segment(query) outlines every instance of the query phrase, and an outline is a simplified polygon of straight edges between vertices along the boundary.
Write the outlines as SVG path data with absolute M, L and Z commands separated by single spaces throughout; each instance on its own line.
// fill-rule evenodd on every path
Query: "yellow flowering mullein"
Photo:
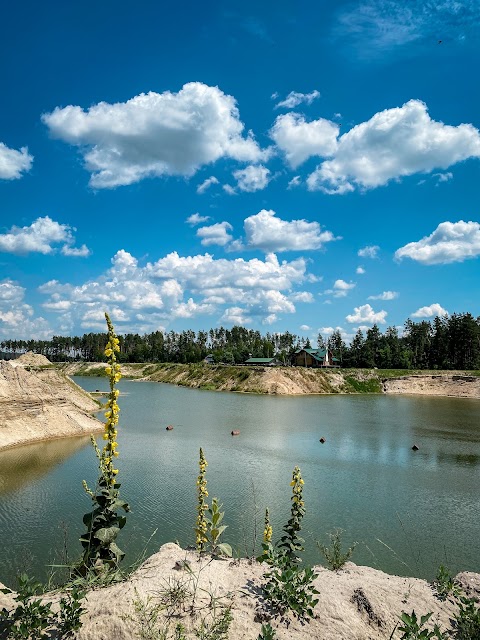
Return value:
M 197 492 L 198 498 L 196 528 L 195 526 L 196 538 L 196 546 L 198 551 L 200 552 L 204 551 L 208 541 L 207 534 L 207 521 L 204 512 L 208 510 L 208 504 L 205 500 L 208 496 L 206 476 L 206 468 L 208 464 L 204 456 L 202 448 L 200 448 L 199 467 L 199 474 L 197 480 Z
M 270 523 L 269 514 L 269 510 L 270 509 L 266 508 L 265 515 L 265 523 L 263 537 L 263 542 L 267 544 L 271 542 L 273 531 L 272 527 Z
M 285 533 L 282 537 L 278 546 L 283 552 L 286 558 L 289 563 L 298 563 L 302 561 L 295 553 L 304 550 L 303 544 L 304 541 L 298 534 L 301 529 L 301 521 L 305 513 L 305 504 L 303 498 L 303 488 L 304 484 L 299 467 L 297 466 L 293 469 L 292 480 L 289 485 L 292 487 L 291 508 L 291 517 L 283 529 Z
M 79 539 L 85 551 L 81 561 L 74 572 L 84 575 L 93 570 L 97 573 L 103 571 L 118 570 L 118 565 L 125 555 L 115 543 L 118 533 L 126 524 L 126 517 L 118 515 L 118 510 L 130 511 L 129 505 L 124 501 L 119 499 L 119 491 L 120 485 L 117 481 L 118 469 L 115 468 L 114 459 L 118 457 L 117 428 L 119 420 L 119 408 L 117 402 L 119 391 L 114 387 L 121 377 L 120 366 L 117 362 L 116 354 L 120 351 L 119 342 L 108 314 L 105 314 L 108 330 L 108 341 L 104 352 L 109 361 L 105 371 L 109 378 L 110 391 L 106 405 L 103 440 L 107 441 L 101 451 L 92 435 L 92 441 L 99 463 L 100 474 L 95 491 L 90 490 L 84 480 L 83 485 L 93 504 L 91 511 L 84 515 L 83 521 L 88 531 Z
M 113 459 L 118 457 L 118 443 L 116 442 L 119 409 L 117 399 L 119 395 L 119 391 L 115 388 L 115 384 L 121 379 L 120 366 L 117 362 L 116 353 L 120 352 L 119 342 L 108 314 L 105 314 L 108 330 L 108 341 L 104 352 L 109 361 L 105 371 L 109 379 L 110 391 L 106 405 L 105 417 L 106 419 L 103 438 L 106 442 L 102 452 L 102 461 L 105 473 L 108 477 L 108 482 L 113 486 L 116 482 L 116 476 L 119 470 L 114 467 Z

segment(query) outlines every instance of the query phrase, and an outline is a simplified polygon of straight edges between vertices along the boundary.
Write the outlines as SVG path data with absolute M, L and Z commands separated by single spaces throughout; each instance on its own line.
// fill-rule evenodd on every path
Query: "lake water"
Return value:
M 132 511 L 118 541 L 131 562 L 142 550 L 155 529 L 159 529 L 146 548 L 150 554 L 166 541 L 178 540 L 182 545 L 193 544 L 199 447 L 203 447 L 209 465 L 207 472 L 209 494 L 223 501 L 227 530 L 224 537 L 241 554 L 252 553 L 255 519 L 259 541 L 262 535 L 265 506 L 270 508 L 275 540 L 289 516 L 292 469 L 298 464 L 305 481 L 306 515 L 302 534 L 306 540 L 305 559 L 312 564 L 322 562 L 314 540 L 327 541 L 326 534 L 336 528 L 344 529 L 344 543 L 359 542 L 352 561 L 394 573 L 432 578 L 442 562 L 454 573 L 460 570 L 480 571 L 480 400 L 414 396 L 348 395 L 292 397 L 273 397 L 193 390 L 159 383 L 120 381 L 119 476 L 122 497 L 130 503 Z M 91 505 L 80 484 L 84 478 L 93 487 L 97 476 L 96 458 L 87 437 L 29 445 L 0 453 L 0 580 L 13 585 L 15 575 L 24 568 L 44 579 L 46 563 L 58 562 L 65 537 L 72 559 L 80 553 L 78 537 L 83 530 L 82 517 Z M 106 379 L 74 378 L 85 390 L 106 389 Z M 230 435 L 232 428 L 242 431 L 236 438 Z M 411 448 L 414 443 L 420 448 L 415 453 Z M 171 423 L 174 431 L 164 430 Z

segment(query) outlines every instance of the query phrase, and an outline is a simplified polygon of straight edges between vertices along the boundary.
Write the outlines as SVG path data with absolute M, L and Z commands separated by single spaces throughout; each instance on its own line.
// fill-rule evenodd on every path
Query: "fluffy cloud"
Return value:
M 262 165 L 250 165 L 245 168 L 232 173 L 237 182 L 237 186 L 241 191 L 248 192 L 253 192 L 264 189 L 268 184 L 270 180 L 270 170 Z
M 465 259 L 477 257 L 480 253 L 480 224 L 472 221 L 467 222 L 461 221 L 455 223 L 449 222 L 440 223 L 432 234 L 423 238 L 417 242 L 411 242 L 395 251 L 395 259 L 409 258 L 426 265 L 441 264 L 464 261 Z
M 368 299 L 371 300 L 378 300 L 387 301 L 392 300 L 398 298 L 398 292 L 392 291 L 384 291 L 384 292 L 378 295 L 369 296 Z
M 431 305 L 420 308 L 415 312 L 410 315 L 415 318 L 429 318 L 435 316 L 441 316 L 448 315 L 448 311 L 443 308 L 440 304 L 436 303 Z
M 349 291 L 355 287 L 357 283 L 351 283 L 353 282 L 348 283 L 341 279 L 337 279 L 333 286 L 334 291 L 333 295 L 336 297 L 345 297 Z
M 359 188 L 372 189 L 386 184 L 392 180 L 418 173 L 428 173 L 437 168 L 443 169 L 469 158 L 480 157 L 480 132 L 470 124 L 451 126 L 431 119 L 424 103 L 418 100 L 411 100 L 401 107 L 385 110 L 374 115 L 371 119 L 356 126 L 339 138 L 337 150 L 332 158 L 323 162 L 307 179 L 307 185 L 310 190 L 320 190 L 329 194 L 342 194 Z
M 20 339 L 46 339 L 52 337 L 52 332 L 46 320 L 42 317 L 35 317 L 34 312 L 32 307 L 24 302 L 25 289 L 17 283 L 9 279 L 0 281 L 0 340 L 13 338 Z
M 348 283 L 341 279 L 337 279 L 334 284 L 332 289 L 328 289 L 323 292 L 325 295 L 329 295 L 333 294 L 334 297 L 338 298 L 347 296 L 348 292 L 356 286 L 356 283 L 351 283 L 353 282 Z
M 205 246 L 217 245 L 224 246 L 230 242 L 234 238 L 227 232 L 232 229 L 232 225 L 227 222 L 222 222 L 210 226 L 202 227 L 197 230 L 197 235 L 201 240 L 201 244 Z
M 47 216 L 45 217 L 40 217 L 29 226 L 21 227 L 21 228 L 14 226 L 5 234 L 0 234 L 0 251 L 22 255 L 34 252 L 40 253 L 45 255 L 54 253 L 57 250 L 52 245 L 63 243 L 61 251 L 64 255 L 86 257 L 91 253 L 85 245 L 79 248 L 73 247 L 74 241 L 74 237 L 72 232 L 76 230 L 69 225 L 58 223 Z
M 191 215 L 186 219 L 186 223 L 192 226 L 195 226 L 204 222 L 208 221 L 210 218 L 210 216 L 202 216 L 198 213 L 195 213 Z
M 361 257 L 376 258 L 379 250 L 379 246 L 375 245 L 369 245 L 371 246 L 366 246 L 358 250 L 357 256 Z
M 284 108 L 291 109 L 296 107 L 303 103 L 310 104 L 316 99 L 320 97 L 320 93 L 318 90 L 314 90 L 310 93 L 302 93 L 291 91 L 283 101 L 278 102 L 275 106 L 275 108 Z
M 200 167 L 214 162 L 221 158 L 230 158 L 241 161 L 252 162 L 258 161 L 265 157 L 250 132 L 245 138 L 242 134 L 245 125 L 240 121 L 235 99 L 225 94 L 217 87 L 208 86 L 199 82 L 193 82 L 184 85 L 178 93 L 167 91 L 161 94 L 153 92 L 138 95 L 126 102 L 112 104 L 101 102 L 85 110 L 78 106 L 57 107 L 52 113 L 44 114 L 41 119 L 48 127 L 52 136 L 79 147 L 84 154 L 85 166 L 91 172 L 90 185 L 97 188 L 110 188 L 134 183 L 151 176 L 178 175 L 191 177 Z
M 306 121 L 303 115 L 295 113 L 289 113 L 277 117 L 271 130 L 270 135 L 276 145 L 283 153 L 289 165 L 294 169 L 313 156 L 332 156 L 336 151 L 339 128 L 337 124 L 321 118 L 310 122 Z
M 359 307 L 354 307 L 354 313 L 346 316 L 346 321 L 350 323 L 371 324 L 376 324 L 378 323 L 383 324 L 386 322 L 385 319 L 387 315 L 387 312 L 383 310 L 376 313 L 368 303 Z
M 96 278 L 77 285 L 51 280 L 40 287 L 39 291 L 47 297 L 44 306 L 45 310 L 64 315 L 69 314 L 73 325 L 94 330 L 104 330 L 103 311 L 109 308 L 120 332 L 149 332 L 165 326 L 175 318 L 192 318 L 201 314 L 214 315 L 218 320 L 237 322 L 239 318 L 248 319 L 257 318 L 259 322 L 273 322 L 272 315 L 295 313 L 295 301 L 308 302 L 309 295 L 298 287 L 308 279 L 305 259 L 279 262 L 274 254 L 267 255 L 264 260 L 214 259 L 210 254 L 180 257 L 176 252 L 169 254 L 155 262 L 140 266 L 136 257 L 121 249 L 113 258 L 111 268 Z M 232 309 L 241 309 L 241 314 L 233 312 Z
M 361 266 L 358 266 L 356 269 L 356 274 L 362 275 L 366 273 L 365 269 Z
M 276 217 L 274 210 L 261 210 L 260 212 L 245 219 L 244 227 L 246 239 L 245 248 L 258 249 L 268 252 L 300 251 L 320 249 L 325 243 L 338 239 L 328 230 L 322 231 L 319 223 L 301 220 L 286 221 Z M 237 244 L 235 248 L 241 246 Z
M 29 171 L 32 165 L 33 160 L 33 156 L 29 155 L 27 147 L 22 147 L 19 151 L 8 147 L 4 143 L 0 142 L 0 179 L 9 180 L 21 178 L 23 173 Z
M 202 183 L 198 186 L 196 190 L 198 194 L 203 194 L 210 186 L 214 185 L 219 184 L 219 180 L 214 176 L 211 176 L 208 178 Z

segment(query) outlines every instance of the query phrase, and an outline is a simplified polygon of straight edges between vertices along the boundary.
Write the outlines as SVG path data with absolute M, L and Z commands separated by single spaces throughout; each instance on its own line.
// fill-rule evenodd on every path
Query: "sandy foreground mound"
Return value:
M 36 441 L 60 437 L 89 434 L 101 430 L 104 426 L 90 414 L 99 408 L 91 397 L 63 374 L 53 369 L 27 369 L 32 365 L 30 355 L 26 354 L 15 361 L 0 361 L 0 449 Z M 44 366 L 44 356 L 33 355 L 36 361 L 35 366 Z
M 265 566 L 245 560 L 212 560 L 207 557 L 200 558 L 195 552 L 186 552 L 174 543 L 168 543 L 152 556 L 125 582 L 91 592 L 86 599 L 86 612 L 82 618 L 83 626 L 75 637 L 79 640 L 130 640 L 141 637 L 140 632 L 153 623 L 152 613 L 159 604 L 162 610 L 154 626 L 158 629 L 169 629 L 168 639 L 173 637 L 175 625 L 180 621 L 185 627 L 188 638 L 200 637 L 194 633 L 203 625 L 211 625 L 214 618 L 218 620 L 225 608 L 231 607 L 233 618 L 228 633 L 229 640 L 256 640 L 261 628 L 258 618 L 263 613 L 260 587 Z M 438 601 L 429 583 L 419 579 L 391 576 L 374 569 L 347 563 L 344 569 L 334 573 L 322 567 L 316 567 L 315 585 L 319 592 L 319 602 L 315 608 L 315 619 L 303 625 L 291 617 L 285 622 L 271 621 L 279 640 L 295 639 L 342 640 L 372 640 L 389 639 L 402 611 L 410 613 L 414 609 L 419 616 L 432 611 L 431 624 L 437 623 L 445 630 L 451 628 L 450 619 L 456 610 L 454 603 Z M 468 595 L 473 596 L 480 591 L 480 574 L 465 573 L 458 576 Z M 0 606 L 12 607 L 12 597 L 0 594 Z M 46 600 L 58 602 L 59 595 L 50 599 L 47 593 Z M 393 639 L 402 635 L 396 632 Z M 166 637 L 159 634 L 151 637 Z

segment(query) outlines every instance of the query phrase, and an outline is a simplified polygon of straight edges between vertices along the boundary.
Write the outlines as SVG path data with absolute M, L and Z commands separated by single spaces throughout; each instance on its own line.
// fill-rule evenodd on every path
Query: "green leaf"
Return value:
M 120 530 L 118 527 L 111 527 L 107 528 L 101 528 L 95 533 L 94 537 L 99 540 L 106 545 L 112 543 L 116 538 Z
M 222 543 L 217 546 L 217 551 L 218 551 L 222 554 L 229 557 L 232 557 L 232 546 L 226 543 Z

